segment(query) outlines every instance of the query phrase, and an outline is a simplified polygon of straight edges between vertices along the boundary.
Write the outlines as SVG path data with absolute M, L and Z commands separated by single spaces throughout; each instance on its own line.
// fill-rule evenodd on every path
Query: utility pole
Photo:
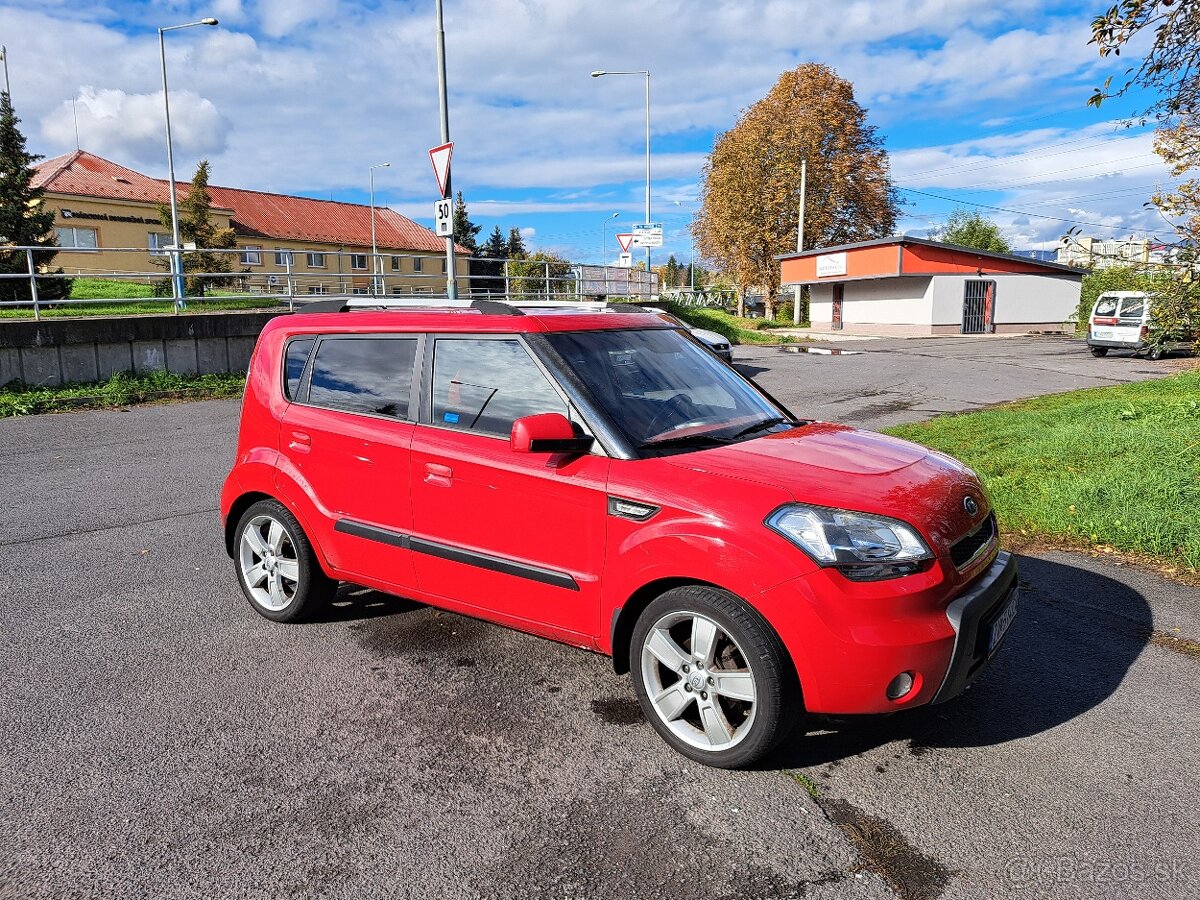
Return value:
M 0 56 L 3 60 L 4 66 L 4 73 L 5 93 L 8 94 L 11 102 L 11 94 L 9 78 L 8 61 L 7 50 L 6 46 L 0 46 Z
M 802 159 L 801 170 L 800 195 L 798 217 L 797 253 L 803 252 L 805 211 L 806 201 L 806 177 L 807 161 Z M 803 286 L 797 285 L 794 289 L 793 324 L 798 326 L 800 322 L 800 309 Z
M 438 83 L 439 84 L 441 141 L 443 145 L 450 143 L 445 54 L 445 42 L 443 22 L 443 7 L 442 0 L 435 0 L 436 11 Z M 455 267 L 455 240 L 452 234 L 446 237 L 447 297 L 452 300 L 458 298 Z M 452 175 L 448 164 L 442 200 L 447 200 L 453 196 L 452 183 Z

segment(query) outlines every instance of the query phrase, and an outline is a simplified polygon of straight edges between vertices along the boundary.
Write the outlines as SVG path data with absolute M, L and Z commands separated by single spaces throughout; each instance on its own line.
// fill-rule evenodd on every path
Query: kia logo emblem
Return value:
M 978 503 L 970 496 L 966 496 L 963 501 L 963 507 L 969 516 L 973 517 L 978 513 L 979 509 Z

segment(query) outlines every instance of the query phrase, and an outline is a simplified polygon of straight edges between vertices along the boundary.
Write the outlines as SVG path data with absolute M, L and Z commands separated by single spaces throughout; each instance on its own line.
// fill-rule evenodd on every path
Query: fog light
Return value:
M 904 697 L 912 690 L 914 683 L 913 673 L 907 671 L 901 673 L 891 680 L 887 688 L 886 692 L 888 699 L 895 701 Z

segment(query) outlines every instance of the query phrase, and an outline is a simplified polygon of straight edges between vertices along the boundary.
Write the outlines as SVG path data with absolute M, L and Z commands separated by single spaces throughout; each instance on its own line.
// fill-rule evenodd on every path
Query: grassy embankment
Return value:
M 1200 371 L 1190 371 L 1160 380 L 1084 390 L 1020 401 L 973 413 L 938 417 L 930 421 L 888 429 L 889 433 L 950 453 L 974 469 L 983 478 L 998 513 L 1002 530 L 1018 544 L 1024 541 L 1127 552 L 1148 557 L 1169 569 L 1197 574 L 1200 569 Z
M 137 403 L 176 399 L 205 399 L 240 396 L 246 379 L 243 374 L 178 375 L 161 372 L 143 374 L 115 373 L 108 381 L 99 383 L 78 383 L 49 387 L 37 387 L 15 384 L 0 387 L 0 418 L 75 409 L 119 407 Z
M 797 338 L 789 335 L 775 335 L 770 332 L 774 329 L 792 327 L 790 322 L 738 317 L 716 308 L 686 306 L 673 303 L 668 306 L 670 312 L 694 327 L 706 329 L 721 334 L 734 344 L 775 344 L 796 342 Z
M 127 315 L 134 314 L 169 313 L 173 311 L 172 301 L 168 298 L 149 299 L 154 297 L 152 285 L 127 280 L 92 278 L 79 278 L 72 281 L 72 299 L 114 299 L 113 303 L 64 304 L 39 309 L 42 317 Z M 253 295 L 213 298 L 193 298 L 188 301 L 189 312 L 246 309 L 275 307 L 281 305 L 279 299 L 269 299 Z M 0 307 L 0 318 L 33 318 L 33 312 L 31 307 Z M 139 298 L 137 302 L 119 302 L 129 298 Z

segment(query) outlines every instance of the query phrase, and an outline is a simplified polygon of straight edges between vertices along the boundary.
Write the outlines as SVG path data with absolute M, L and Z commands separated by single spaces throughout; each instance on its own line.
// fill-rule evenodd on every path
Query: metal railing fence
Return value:
M 45 253 L 46 247 L 0 246 L 0 308 L 31 308 L 37 320 L 45 308 L 107 304 L 172 303 L 169 254 L 181 255 L 187 295 L 173 307 L 178 314 L 194 303 L 202 310 L 204 302 L 245 300 L 250 307 L 268 301 L 294 309 L 297 303 L 341 296 L 381 296 L 418 301 L 447 296 L 448 280 L 443 256 L 409 253 L 332 251 L 217 249 L 186 250 L 135 248 L 57 248 L 75 256 L 86 252 L 96 265 L 37 266 L 34 253 Z M 459 298 L 574 301 L 620 298 L 654 299 L 658 292 L 658 275 L 634 269 L 532 259 L 510 260 L 459 256 L 466 267 L 455 276 Z M 104 296 L 75 296 L 83 279 L 131 286 Z M 205 258 L 233 260 L 209 271 L 195 266 Z M 147 271 L 144 263 L 162 259 L 162 267 Z M 156 295 L 132 288 L 135 284 L 157 288 Z M 62 297 L 62 278 L 71 289 Z

